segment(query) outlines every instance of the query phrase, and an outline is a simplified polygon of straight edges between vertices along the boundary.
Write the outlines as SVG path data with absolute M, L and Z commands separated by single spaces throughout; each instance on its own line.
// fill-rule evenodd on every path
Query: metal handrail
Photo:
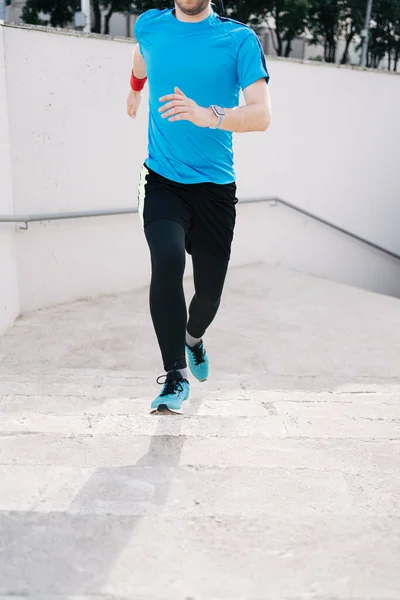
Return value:
M 25 223 L 25 227 L 20 228 L 25 230 L 28 229 L 28 223 L 32 222 L 36 222 L 58 220 L 79 218 L 83 218 L 103 216 L 110 216 L 126 214 L 132 214 L 137 212 L 137 207 L 132 208 L 110 209 L 87 211 L 81 211 L 57 213 L 45 213 L 37 215 L 12 215 L 0 216 L 0 223 Z
M 0 216 L 0 223 L 25 223 L 25 227 L 20 228 L 25 230 L 28 229 L 28 223 L 33 222 L 47 221 L 68 219 L 104 216 L 113 216 L 127 214 L 133 214 L 138 212 L 137 207 L 125 208 L 74 212 L 52 213 L 45 213 L 38 215 L 12 215 Z M 272 205 L 280 204 L 328 227 L 335 230 L 380 252 L 397 260 L 400 260 L 400 255 L 397 254 L 347 230 L 289 202 L 279 198 L 258 198 L 241 201 L 244 203 L 251 203 L 266 202 Z
M 276 197 L 275 199 L 267 199 L 267 202 L 274 204 L 280 204 L 289 208 L 322 224 L 370 247 L 380 252 L 397 260 L 400 260 L 400 255 L 397 254 L 385 248 L 366 239 L 320 217 L 289 202 Z M 257 199 L 252 201 L 258 201 Z

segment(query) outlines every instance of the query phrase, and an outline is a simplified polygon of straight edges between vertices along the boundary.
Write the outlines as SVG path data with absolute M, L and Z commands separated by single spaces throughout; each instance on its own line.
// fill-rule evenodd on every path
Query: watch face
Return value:
M 218 106 L 215 106 L 215 110 L 218 116 L 223 116 L 225 115 L 225 111 L 223 110 L 224 109 Z

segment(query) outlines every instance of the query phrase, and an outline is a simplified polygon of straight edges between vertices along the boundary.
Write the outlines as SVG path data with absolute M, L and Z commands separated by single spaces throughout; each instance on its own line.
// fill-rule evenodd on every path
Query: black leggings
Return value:
M 191 250 L 193 266 L 195 293 L 189 308 L 189 318 L 187 322 L 187 313 L 183 287 L 183 278 L 185 266 L 185 255 L 186 233 L 184 227 L 175 220 L 161 219 L 150 222 L 145 228 L 145 233 L 151 254 L 152 273 L 150 289 L 150 307 L 152 319 L 161 351 L 165 370 L 182 369 L 187 367 L 185 355 L 185 339 L 186 329 L 192 337 L 201 338 L 217 313 L 226 276 L 229 257 L 210 255 L 201 247 L 194 246 Z

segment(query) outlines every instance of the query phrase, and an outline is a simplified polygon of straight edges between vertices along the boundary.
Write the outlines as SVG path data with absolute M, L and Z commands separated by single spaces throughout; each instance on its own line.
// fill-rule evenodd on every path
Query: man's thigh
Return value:
M 192 217 L 190 208 L 185 199 L 184 188 L 180 184 L 176 184 L 153 172 L 143 166 L 138 192 L 138 210 L 142 225 L 144 229 L 152 222 L 158 220 L 171 220 L 176 221 L 182 225 L 187 235 L 191 225 Z
M 230 261 L 231 248 L 236 220 L 236 184 L 221 185 L 206 183 L 196 185 L 196 193 L 192 205 L 193 214 L 191 227 L 188 235 L 187 248 L 192 255 L 199 254 L 203 257 L 210 256 L 222 261 Z

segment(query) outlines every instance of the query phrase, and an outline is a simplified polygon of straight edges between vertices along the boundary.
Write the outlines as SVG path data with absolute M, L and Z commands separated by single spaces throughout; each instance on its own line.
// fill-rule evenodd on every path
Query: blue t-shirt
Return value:
M 240 91 L 262 78 L 269 79 L 264 53 L 256 34 L 247 26 L 232 20 L 220 17 L 213 12 L 202 22 L 188 23 L 177 20 L 173 9 L 160 10 L 152 9 L 142 14 L 136 22 L 134 32 L 146 64 L 149 88 L 149 121 L 147 166 L 159 174 L 173 181 L 188 184 L 206 182 L 221 184 L 232 183 L 235 179 L 232 133 L 217 129 L 201 128 L 187 121 L 170 122 L 159 114 L 160 97 L 173 93 L 176 86 L 203 108 L 213 104 L 226 108 L 238 107 Z

